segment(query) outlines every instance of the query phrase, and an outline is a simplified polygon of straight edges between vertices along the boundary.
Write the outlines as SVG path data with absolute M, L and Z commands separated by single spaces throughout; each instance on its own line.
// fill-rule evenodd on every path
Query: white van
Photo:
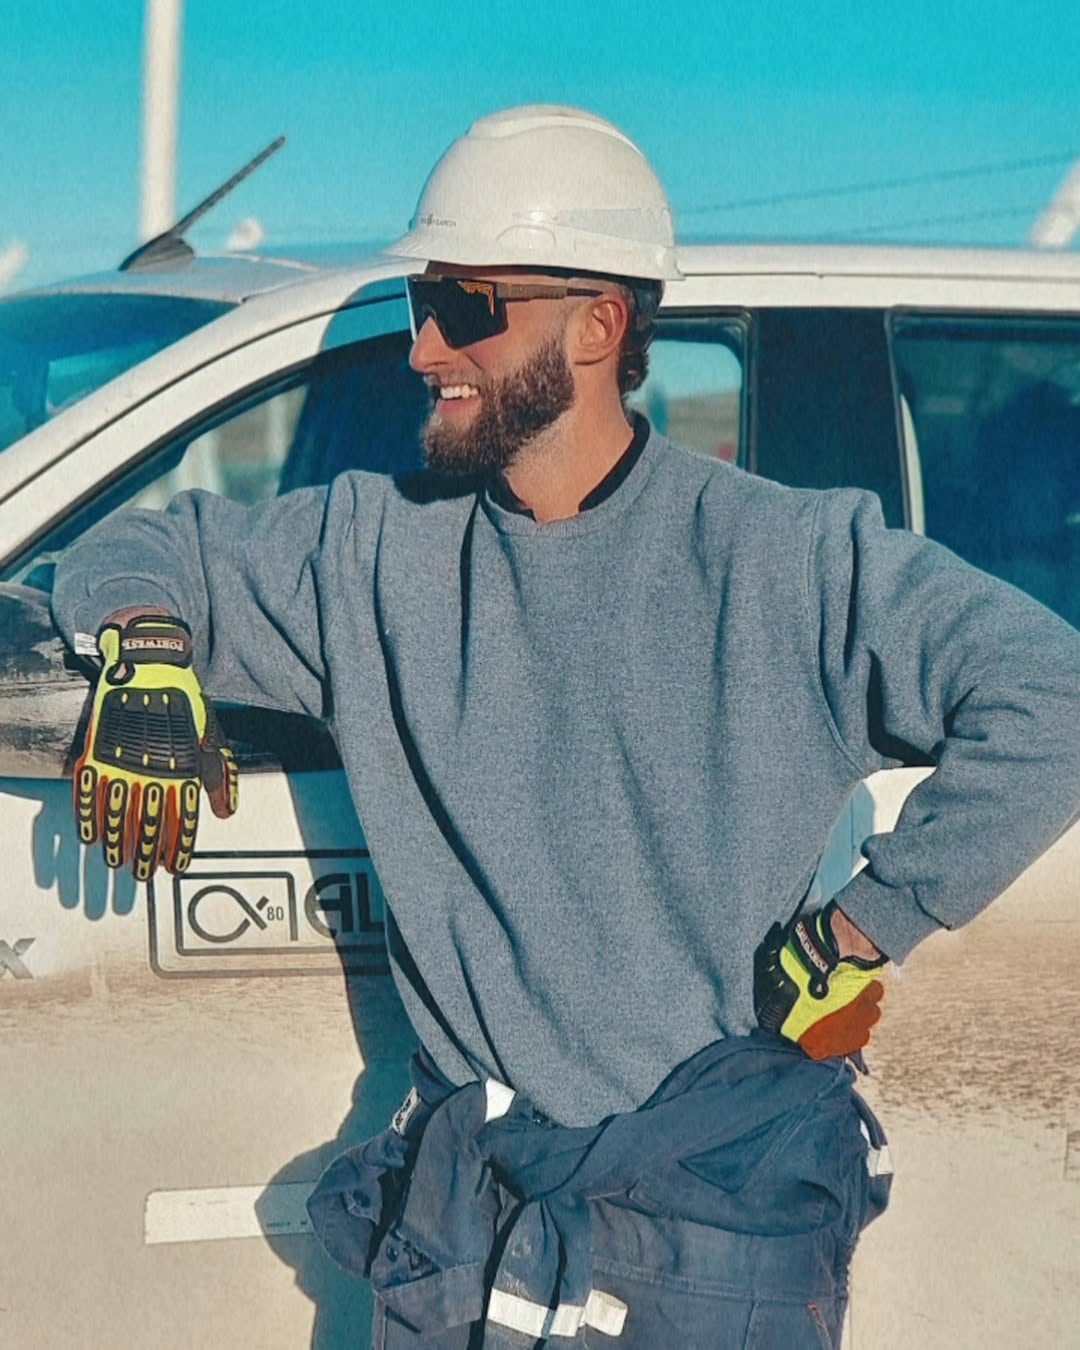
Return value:
M 303 1199 L 336 1152 L 384 1127 L 404 1092 L 411 1036 L 389 982 L 382 944 L 382 897 L 330 738 L 317 722 L 249 708 L 221 710 L 242 769 L 240 814 L 226 823 L 205 814 L 191 871 L 138 886 L 76 843 L 68 781 L 88 689 L 86 671 L 64 651 L 48 616 L 54 559 L 91 524 L 124 504 L 163 505 L 176 490 L 200 485 L 249 503 L 357 467 L 392 472 L 415 466 L 427 394 L 409 368 L 402 260 L 369 258 L 183 258 L 11 296 L 0 302 L 0 815 L 5 880 L 0 917 L 0 1344 L 24 1347 L 355 1347 L 367 1344 L 368 1289 L 334 1270 L 307 1229 Z M 640 406 L 671 437 L 791 484 L 872 488 L 891 523 L 929 534 L 1080 625 L 1080 256 L 1025 253 L 713 246 L 682 249 L 683 281 L 669 285 Z M 856 1262 L 848 1350 L 1069 1345 L 1080 1320 L 1080 1051 L 1080 831 L 1072 831 L 973 925 L 924 944 L 892 982 L 865 1089 L 889 1129 L 897 1175 L 892 1212 L 868 1231 Z M 858 863 L 860 840 L 890 823 L 921 767 L 876 776 L 857 791 L 822 866 L 822 890 L 838 889 Z

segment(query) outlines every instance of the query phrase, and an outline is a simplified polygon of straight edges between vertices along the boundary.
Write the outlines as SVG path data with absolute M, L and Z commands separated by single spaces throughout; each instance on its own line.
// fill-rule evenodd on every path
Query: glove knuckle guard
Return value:
M 175 828 L 176 832 L 175 845 L 167 864 L 168 870 L 178 874 L 187 870 L 192 858 L 198 822 L 199 808 L 199 785 L 197 781 L 187 781 L 181 785 L 179 796 L 179 810 Z
M 124 860 L 129 792 L 129 784 L 123 779 L 117 778 L 103 783 L 104 819 L 104 848 L 106 864 L 111 868 L 117 868 L 123 865 Z
M 155 869 L 160 850 L 162 834 L 164 791 L 160 783 L 150 782 L 143 789 L 141 807 L 136 832 L 136 845 L 134 853 L 134 871 L 137 880 L 146 881 Z
M 136 689 L 109 690 L 102 700 L 99 721 L 93 745 L 93 757 L 100 763 L 166 777 L 184 778 L 196 773 L 198 741 L 191 705 L 187 693 L 177 688 L 140 691 Z
M 80 840 L 84 845 L 92 845 L 97 841 L 98 835 L 97 806 L 97 793 L 98 775 L 93 766 L 80 762 L 76 769 L 75 780 L 75 811 Z

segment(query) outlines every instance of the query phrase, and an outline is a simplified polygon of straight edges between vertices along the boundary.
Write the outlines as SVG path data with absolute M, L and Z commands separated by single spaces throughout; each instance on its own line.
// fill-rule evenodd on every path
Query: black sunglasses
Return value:
M 417 336 L 427 318 L 433 319 L 448 346 L 457 349 L 507 331 L 506 303 L 536 299 L 558 299 L 575 296 L 597 296 L 603 294 L 601 290 L 546 284 L 530 284 L 481 280 L 463 277 L 426 274 L 406 278 L 407 291 L 413 337 Z

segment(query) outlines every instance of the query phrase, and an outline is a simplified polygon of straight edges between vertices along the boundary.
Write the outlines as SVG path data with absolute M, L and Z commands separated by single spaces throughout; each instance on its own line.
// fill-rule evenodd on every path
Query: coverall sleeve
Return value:
M 908 797 L 894 831 L 871 836 L 862 847 L 869 864 L 836 897 L 841 908 L 892 960 L 901 961 L 918 942 L 937 929 L 958 927 L 984 909 L 1080 815 L 1080 632 L 1022 592 L 968 565 L 942 546 L 903 530 L 886 529 L 876 497 L 846 491 L 824 495 L 818 509 L 809 560 L 809 594 L 825 698 L 844 746 L 863 773 L 904 764 L 934 765 L 933 771 Z
M 123 608 L 141 604 L 159 606 L 185 620 L 192 629 L 196 667 L 207 691 L 214 698 L 324 717 L 329 709 L 322 641 L 326 618 L 319 579 L 327 548 L 328 488 L 305 488 L 249 508 L 204 491 L 181 492 L 163 511 L 132 509 L 116 514 L 87 533 L 58 564 L 53 593 L 53 616 L 71 646 L 77 633 L 96 634 L 105 618 Z

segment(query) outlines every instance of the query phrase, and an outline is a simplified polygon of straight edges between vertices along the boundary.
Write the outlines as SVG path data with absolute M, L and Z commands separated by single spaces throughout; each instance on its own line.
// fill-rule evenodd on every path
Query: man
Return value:
M 310 1207 L 332 1255 L 376 1285 L 375 1346 L 439 1350 L 568 1343 L 687 1347 L 839 1345 L 850 1259 L 860 1228 L 884 1206 L 884 1186 L 868 1166 L 882 1141 L 849 1069 L 879 1013 L 881 967 L 935 931 L 970 919 L 1059 835 L 1080 808 L 1080 636 L 1039 606 L 924 540 L 886 528 L 868 493 L 792 491 L 677 448 L 626 411 L 624 396 L 644 379 L 651 324 L 664 281 L 677 277 L 670 212 L 660 184 L 638 149 L 606 121 L 569 108 L 512 109 L 476 123 L 435 166 L 399 251 L 427 263 L 408 283 L 416 334 L 411 363 L 432 390 L 425 474 L 395 481 L 359 472 L 246 511 L 205 493 L 106 522 L 63 561 L 53 600 L 64 633 L 94 635 L 105 662 L 75 789 L 83 840 L 102 838 L 110 863 L 183 870 L 192 854 L 200 779 L 223 815 L 235 807 L 235 776 L 205 711 L 196 671 L 212 694 L 325 716 L 334 732 L 387 901 L 388 944 L 397 984 L 422 1044 L 411 1093 L 389 1130 L 329 1168 Z M 824 842 L 854 784 L 878 767 L 931 760 L 936 771 L 915 790 L 894 833 L 867 841 L 867 866 L 821 911 L 802 912 Z

